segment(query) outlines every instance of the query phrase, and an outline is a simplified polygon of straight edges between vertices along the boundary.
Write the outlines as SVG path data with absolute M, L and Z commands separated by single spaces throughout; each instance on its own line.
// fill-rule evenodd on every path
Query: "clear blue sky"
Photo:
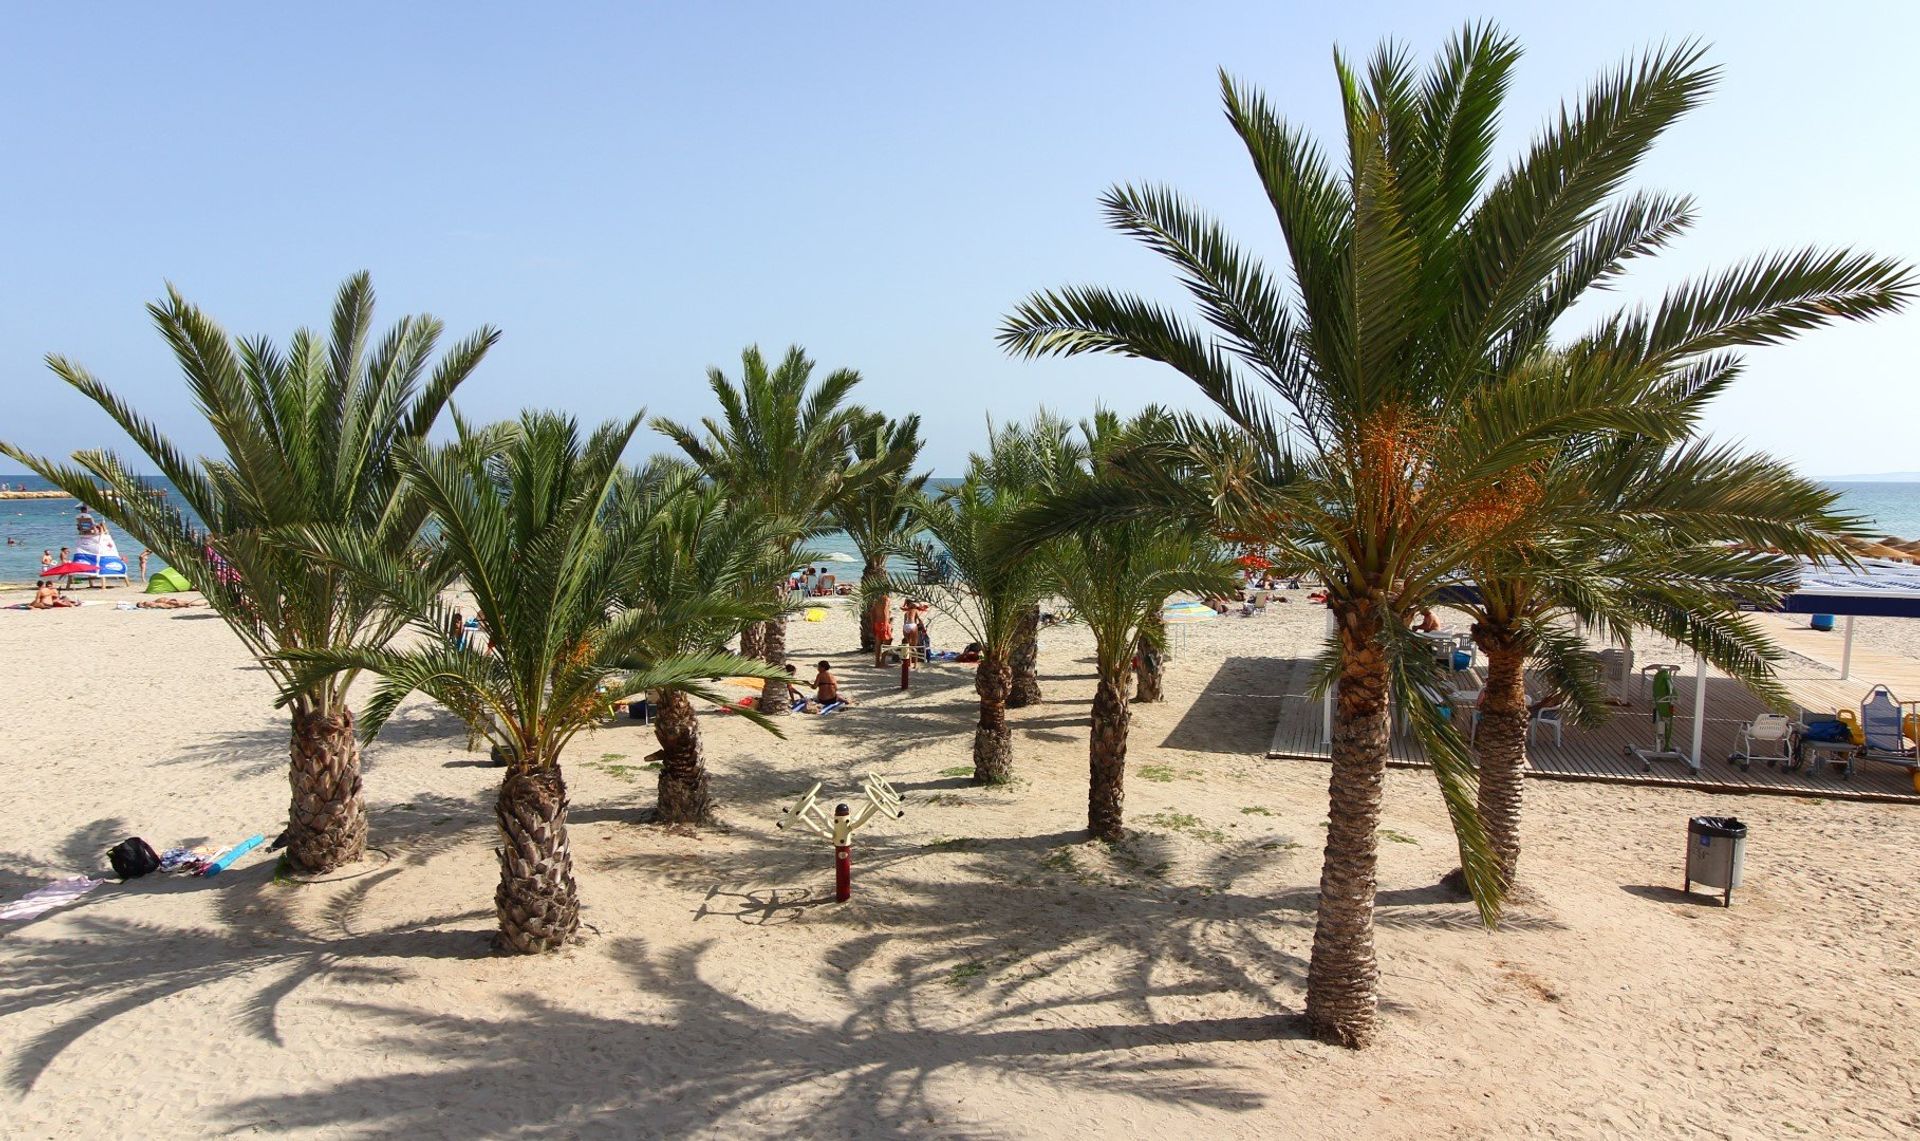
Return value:
M 1465 18 L 1492 15 L 1527 45 L 1507 120 L 1510 154 L 1564 98 L 1641 45 L 1698 35 L 1726 71 L 1718 97 L 1669 136 L 1640 181 L 1697 195 L 1701 219 L 1694 235 L 1619 291 L 1627 299 L 1767 247 L 1847 243 L 1920 262 L 1915 66 L 1920 5 L 1666 3 L 1512 4 L 1088 4 L 560 6 L 527 4 L 35 5 L 11 9 L 0 68 L 0 208 L 6 228 L 0 264 L 0 438 L 52 453 L 121 440 L 100 414 L 43 369 L 47 351 L 76 356 L 194 449 L 208 444 L 142 308 L 170 279 L 235 332 L 285 334 L 324 319 L 334 286 L 354 269 L 372 270 L 386 318 L 428 309 L 457 333 L 490 321 L 506 336 L 460 400 L 476 418 L 504 417 L 526 403 L 562 407 L 591 422 L 638 408 L 688 419 L 707 411 L 706 366 L 735 368 L 742 345 L 803 343 L 823 366 L 860 369 L 864 403 L 928 419 L 931 463 L 950 473 L 982 439 L 985 417 L 1192 400 L 1189 385 L 1163 368 L 1112 359 L 1020 363 L 1001 356 L 991 335 L 1008 307 L 1037 287 L 1092 280 L 1172 297 L 1171 278 L 1151 256 L 1101 226 L 1095 198 L 1116 180 L 1167 181 L 1218 212 L 1246 244 L 1276 254 L 1277 234 L 1217 103 L 1216 66 L 1263 85 L 1287 112 L 1330 139 L 1335 108 L 1329 54 L 1336 43 L 1359 55 L 1390 34 L 1427 54 Z M 1762 351 L 1714 419 L 1717 431 L 1796 459 L 1814 475 L 1920 468 L 1920 386 L 1914 385 L 1918 313 Z

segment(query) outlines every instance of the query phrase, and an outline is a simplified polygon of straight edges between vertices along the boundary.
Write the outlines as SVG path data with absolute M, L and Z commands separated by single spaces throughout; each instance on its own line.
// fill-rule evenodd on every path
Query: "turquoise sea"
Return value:
M 29 582 L 38 575 L 40 551 L 72 544 L 77 503 L 69 498 L 41 500 L 0 500 L 0 537 L 16 540 L 12 545 L 0 546 L 0 583 Z M 1920 482 L 1851 482 L 1829 484 L 1841 493 L 1846 508 L 1871 520 L 1875 538 L 1884 535 L 1909 539 L 1920 538 Z M 814 545 L 818 551 L 858 554 L 850 540 L 842 533 L 835 532 L 821 537 Z M 51 486 L 33 475 L 0 475 L 0 483 L 9 488 L 22 484 L 33 490 Z M 135 564 L 140 545 L 116 531 L 116 540 L 131 569 Z M 150 571 L 163 565 L 154 559 Z
M 38 577 L 42 550 L 57 551 L 74 543 L 74 521 L 79 504 L 69 497 L 52 499 L 0 500 L 0 542 L 13 541 L 0 546 L 0 583 L 24 584 Z M 822 555 L 837 552 L 857 557 L 857 549 L 844 533 L 833 532 L 817 539 L 811 547 Z M 138 542 L 113 527 L 114 541 L 137 579 Z M 29 490 L 51 489 L 51 485 L 36 476 L 21 474 L 0 474 L 0 484 L 10 490 L 22 484 Z M 166 565 L 154 556 L 149 563 L 149 573 Z M 153 486 L 170 490 L 170 484 L 155 478 Z M 842 580 L 848 577 L 845 563 L 838 563 Z

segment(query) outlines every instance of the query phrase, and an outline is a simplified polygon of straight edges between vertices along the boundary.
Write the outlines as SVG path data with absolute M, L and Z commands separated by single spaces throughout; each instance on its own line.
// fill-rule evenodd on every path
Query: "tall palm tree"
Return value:
M 53 371 L 105 411 L 175 490 L 188 512 L 146 490 L 117 454 L 99 450 L 80 452 L 66 465 L 0 443 L 3 452 L 94 508 L 195 583 L 253 656 L 282 684 L 290 677 L 279 651 L 385 639 L 407 619 L 377 592 L 275 538 L 284 527 L 327 527 L 355 545 L 398 559 L 413 554 L 426 508 L 407 488 L 394 455 L 425 437 L 449 400 L 499 337 L 483 327 L 432 361 L 443 324 L 429 315 L 407 316 L 375 340 L 373 287 L 364 272 L 339 287 L 328 338 L 303 329 L 282 350 L 265 338 L 236 339 L 174 289 L 147 309 L 178 363 L 195 406 L 220 443 L 220 454 L 194 460 L 81 365 L 59 355 L 47 358 Z M 362 858 L 367 832 L 360 749 L 348 696 L 352 675 L 317 680 L 292 694 L 287 858 L 295 870 L 319 874 Z
M 739 666 L 733 655 L 706 653 L 650 659 L 638 670 L 622 666 L 643 652 L 656 615 L 619 606 L 643 547 L 632 517 L 605 510 L 639 417 L 604 424 L 583 441 L 575 421 L 552 413 L 526 412 L 489 447 L 402 447 L 399 459 L 433 511 L 444 564 L 457 570 L 470 590 L 486 644 L 453 644 L 440 637 L 448 610 L 436 592 L 422 588 L 411 566 L 314 536 L 309 548 L 371 583 L 408 611 L 422 637 L 415 645 L 377 644 L 284 650 L 279 658 L 296 668 L 283 702 L 302 685 L 361 670 L 381 679 L 364 711 L 365 732 L 376 731 L 406 696 L 419 690 L 458 714 L 494 743 L 507 760 L 495 812 L 501 835 L 496 942 L 505 951 L 532 953 L 558 948 L 577 933 L 580 906 L 567 827 L 567 794 L 560 760 L 570 740 L 608 717 L 616 703 L 639 692 L 676 688 L 720 701 L 704 681 Z
M 720 487 L 675 461 L 657 460 L 641 471 L 628 473 L 616 488 L 613 514 L 635 547 L 619 596 L 621 606 L 637 623 L 632 646 L 620 666 L 642 672 L 683 657 L 722 662 L 726 674 L 778 680 L 785 675 L 762 662 L 724 654 L 726 642 L 746 624 L 777 616 L 778 609 L 759 586 L 773 521 L 736 507 Z M 658 686 L 651 692 L 661 766 L 654 819 L 667 824 L 692 824 L 710 821 L 714 804 L 691 696 L 704 689 L 704 678 L 698 685 L 682 681 Z M 748 717 L 769 729 L 773 728 L 756 712 Z
M 1234 568 L 1213 536 L 1187 519 L 1133 519 L 1110 522 L 1094 521 L 1057 540 L 1039 547 L 1055 589 L 1094 636 L 1097 680 L 1089 742 L 1090 767 L 1088 829 L 1093 838 L 1115 842 L 1123 838 L 1124 777 L 1129 723 L 1128 674 L 1138 647 L 1170 597 L 1185 591 L 1210 596 L 1233 589 Z M 1136 431 L 1150 429 L 1163 415 L 1151 409 L 1129 426 L 1105 411 L 1082 427 L 1087 463 L 1054 497 L 1066 498 L 1072 491 L 1107 477 L 1107 461 Z M 1033 517 L 1045 519 L 1046 506 L 1041 504 Z
M 865 466 L 849 460 L 850 435 L 863 413 L 845 401 L 861 377 L 852 369 L 837 369 L 813 384 L 814 363 L 799 346 L 790 347 L 778 365 L 771 368 L 757 345 L 743 350 L 741 379 L 737 385 L 718 368 L 709 369 L 709 384 L 721 406 L 721 419 L 703 418 L 699 430 L 660 418 L 651 425 L 676 443 L 696 466 L 727 489 L 729 495 L 744 507 L 780 523 L 772 537 L 772 549 L 782 556 L 783 574 L 797 566 L 805 543 L 825 526 L 833 506 L 868 478 L 906 464 L 892 458 Z M 785 614 L 761 624 L 760 647 L 764 660 L 777 667 L 785 664 Z M 782 715 L 790 711 L 780 687 L 768 687 L 758 708 L 763 714 Z
M 873 651 L 873 630 L 886 604 L 887 556 L 911 541 L 917 524 L 916 515 L 930 473 L 910 474 L 925 444 L 919 434 L 921 419 L 916 414 L 897 421 L 873 412 L 861 415 L 850 431 L 853 464 L 885 473 L 854 487 L 833 506 L 832 517 L 862 553 L 861 597 L 865 600 L 860 625 L 860 644 L 863 652 Z
M 1073 436 L 1073 425 L 1044 407 L 1028 421 L 989 430 L 993 438 L 995 481 L 1004 493 L 1041 498 L 1077 481 L 1087 455 Z M 1009 652 L 1010 681 L 1007 707 L 1021 709 L 1042 702 L 1044 694 L 1038 671 L 1042 606 L 1037 599 L 1021 612 Z M 1043 597 L 1057 592 L 1048 584 L 1039 593 Z M 1042 558 L 1039 564 L 1044 570 L 1052 565 Z
M 1012 733 L 1006 717 L 1011 678 L 1009 654 L 1023 612 L 1036 601 L 1045 585 L 1045 572 L 1038 558 L 1009 550 L 1010 524 L 1029 496 L 997 483 L 993 457 L 974 456 L 960 485 L 922 503 L 919 526 L 932 536 L 932 546 L 910 548 L 933 605 L 947 615 L 981 650 L 974 683 L 979 700 L 979 716 L 973 747 L 975 782 L 999 785 L 1012 779 Z
M 1783 462 L 1694 439 L 1673 445 L 1639 438 L 1588 437 L 1570 440 L 1540 471 L 1542 481 L 1564 483 L 1587 507 L 1558 526 L 1481 555 L 1468 564 L 1476 590 L 1444 592 L 1446 602 L 1472 615 L 1472 634 L 1488 660 L 1475 747 L 1479 763 L 1478 807 L 1502 883 L 1515 883 L 1521 851 L 1520 824 L 1530 718 L 1525 676 L 1529 660 L 1538 662 L 1565 720 L 1575 725 L 1596 722 L 1609 714 L 1585 640 L 1568 627 L 1571 618 L 1628 643 L 1638 627 L 1686 645 L 1777 706 L 1788 700 L 1771 673 L 1781 651 L 1742 611 L 1775 608 L 1794 580 L 1796 557 L 1849 557 L 1839 539 L 1851 524 L 1837 509 L 1838 495 L 1797 475 Z M 1674 415 L 1693 418 L 1705 391 L 1688 395 Z
M 1212 331 L 1204 333 L 1171 309 L 1097 286 L 1035 294 L 1008 318 L 1000 338 L 1009 351 L 1030 356 L 1106 352 L 1165 362 L 1194 382 L 1245 439 L 1223 452 L 1201 427 L 1193 447 L 1164 449 L 1165 465 L 1205 471 L 1238 455 L 1237 465 L 1214 473 L 1215 498 L 1190 503 L 1324 579 L 1337 629 L 1332 650 L 1337 680 L 1328 830 L 1305 1007 L 1310 1024 L 1327 1040 L 1362 1047 L 1376 1036 L 1378 971 L 1372 921 L 1391 690 L 1421 736 L 1461 839 L 1463 870 L 1488 923 L 1497 919 L 1501 883 L 1476 812 L 1470 762 L 1459 735 L 1422 700 L 1419 685 L 1432 663 L 1405 626 L 1439 580 L 1580 508 L 1533 474 L 1568 434 L 1590 430 L 1672 439 L 1656 397 L 1674 387 L 1722 384 L 1733 366 L 1724 349 L 1773 339 L 1835 317 L 1865 318 L 1900 303 L 1913 279 L 1897 262 L 1844 251 L 1776 254 L 1672 291 L 1650 309 L 1618 313 L 1573 345 L 1563 383 L 1541 383 L 1524 366 L 1575 302 L 1666 243 L 1691 217 L 1687 199 L 1620 191 L 1658 136 L 1705 97 L 1716 77 L 1696 44 L 1661 48 L 1603 78 L 1551 123 L 1503 176 L 1487 173 L 1518 44 L 1487 26 L 1462 30 L 1423 75 L 1400 46 L 1384 45 L 1361 70 L 1335 55 L 1344 113 L 1343 171 L 1257 92 L 1222 75 L 1222 99 L 1279 222 L 1286 278 L 1277 277 L 1171 189 L 1116 187 L 1104 200 L 1110 222 L 1170 260 Z M 1170 510 L 1145 498 L 1114 513 Z

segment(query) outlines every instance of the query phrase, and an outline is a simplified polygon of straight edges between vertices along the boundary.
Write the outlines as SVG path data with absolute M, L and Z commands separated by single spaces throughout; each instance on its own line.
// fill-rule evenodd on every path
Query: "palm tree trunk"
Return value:
M 764 634 L 764 624 L 756 621 L 747 624 L 742 628 L 740 636 L 740 656 L 752 660 L 760 660 L 763 654 Z
M 1011 732 L 1006 716 L 1012 674 L 1003 649 L 995 647 L 984 652 L 976 672 L 976 688 L 980 701 L 980 714 L 974 740 L 974 781 L 983 784 L 1003 784 L 1012 778 Z
M 657 788 L 656 821 L 669 824 L 698 824 L 710 821 L 713 807 L 697 719 L 688 696 L 678 690 L 659 693 L 656 699 L 655 735 L 661 746 L 661 768 Z
M 1010 690 L 1007 702 L 1008 708 L 1022 708 L 1039 703 L 1043 699 L 1037 672 L 1038 647 L 1037 640 L 1040 618 L 1040 608 L 1036 603 L 1022 613 L 1011 647 L 1010 660 L 1012 673 Z
M 1124 768 L 1130 715 L 1125 690 L 1125 674 L 1123 670 L 1116 678 L 1101 678 L 1093 701 L 1090 740 L 1089 833 L 1096 839 L 1114 842 L 1123 839 Z
M 786 663 L 786 633 L 784 616 L 766 621 L 762 641 L 763 658 L 770 666 L 783 667 Z M 763 687 L 757 706 L 759 712 L 764 715 L 778 716 L 790 714 L 792 708 L 787 685 L 778 681 L 767 681 Z
M 1328 832 L 1308 977 L 1306 1013 L 1315 1033 L 1325 1041 L 1353 1048 L 1368 1046 L 1377 1034 L 1378 973 L 1372 918 L 1377 888 L 1377 835 L 1388 752 L 1387 664 L 1381 643 L 1382 614 L 1374 602 L 1343 603 L 1337 610 L 1342 656 L 1332 734 Z
M 1481 720 L 1475 739 L 1479 771 L 1478 809 L 1503 887 L 1514 883 L 1520 852 L 1520 830 L 1529 715 L 1524 679 L 1528 650 L 1505 631 L 1485 630 L 1477 623 L 1473 635 L 1488 659 L 1481 709 Z
M 354 732 L 354 718 L 349 708 L 331 710 L 304 697 L 293 703 L 290 748 L 291 799 L 287 843 L 288 860 L 295 871 L 311 874 L 325 873 L 361 859 L 365 853 L 368 825 L 362 782 L 360 748 Z
M 1136 647 L 1136 691 L 1134 700 L 1139 703 L 1158 703 L 1164 701 L 1164 659 L 1161 647 L 1164 641 L 1164 626 L 1156 614 L 1143 625 Z
M 502 950 L 526 955 L 556 949 L 572 940 L 579 926 L 579 905 L 566 822 L 567 800 L 563 778 L 557 764 L 535 769 L 516 761 L 503 780 L 495 811 L 504 844 L 498 851 L 501 872 L 495 900 L 499 929 L 495 942 Z
M 880 591 L 885 579 L 884 564 L 869 562 L 864 565 L 862 575 L 862 593 L 868 600 L 863 608 L 860 624 L 860 648 L 863 653 L 872 653 L 875 649 L 875 626 L 883 615 L 888 603 Z

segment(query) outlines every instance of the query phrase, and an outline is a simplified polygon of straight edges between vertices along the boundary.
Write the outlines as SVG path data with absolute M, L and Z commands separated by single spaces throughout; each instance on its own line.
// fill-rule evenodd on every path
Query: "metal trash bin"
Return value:
M 1689 819 L 1684 891 L 1690 892 L 1694 883 L 1722 889 L 1724 906 L 1730 907 L 1732 889 L 1741 885 L 1743 876 L 1744 846 L 1747 835 L 1747 825 L 1732 817 L 1698 816 Z

